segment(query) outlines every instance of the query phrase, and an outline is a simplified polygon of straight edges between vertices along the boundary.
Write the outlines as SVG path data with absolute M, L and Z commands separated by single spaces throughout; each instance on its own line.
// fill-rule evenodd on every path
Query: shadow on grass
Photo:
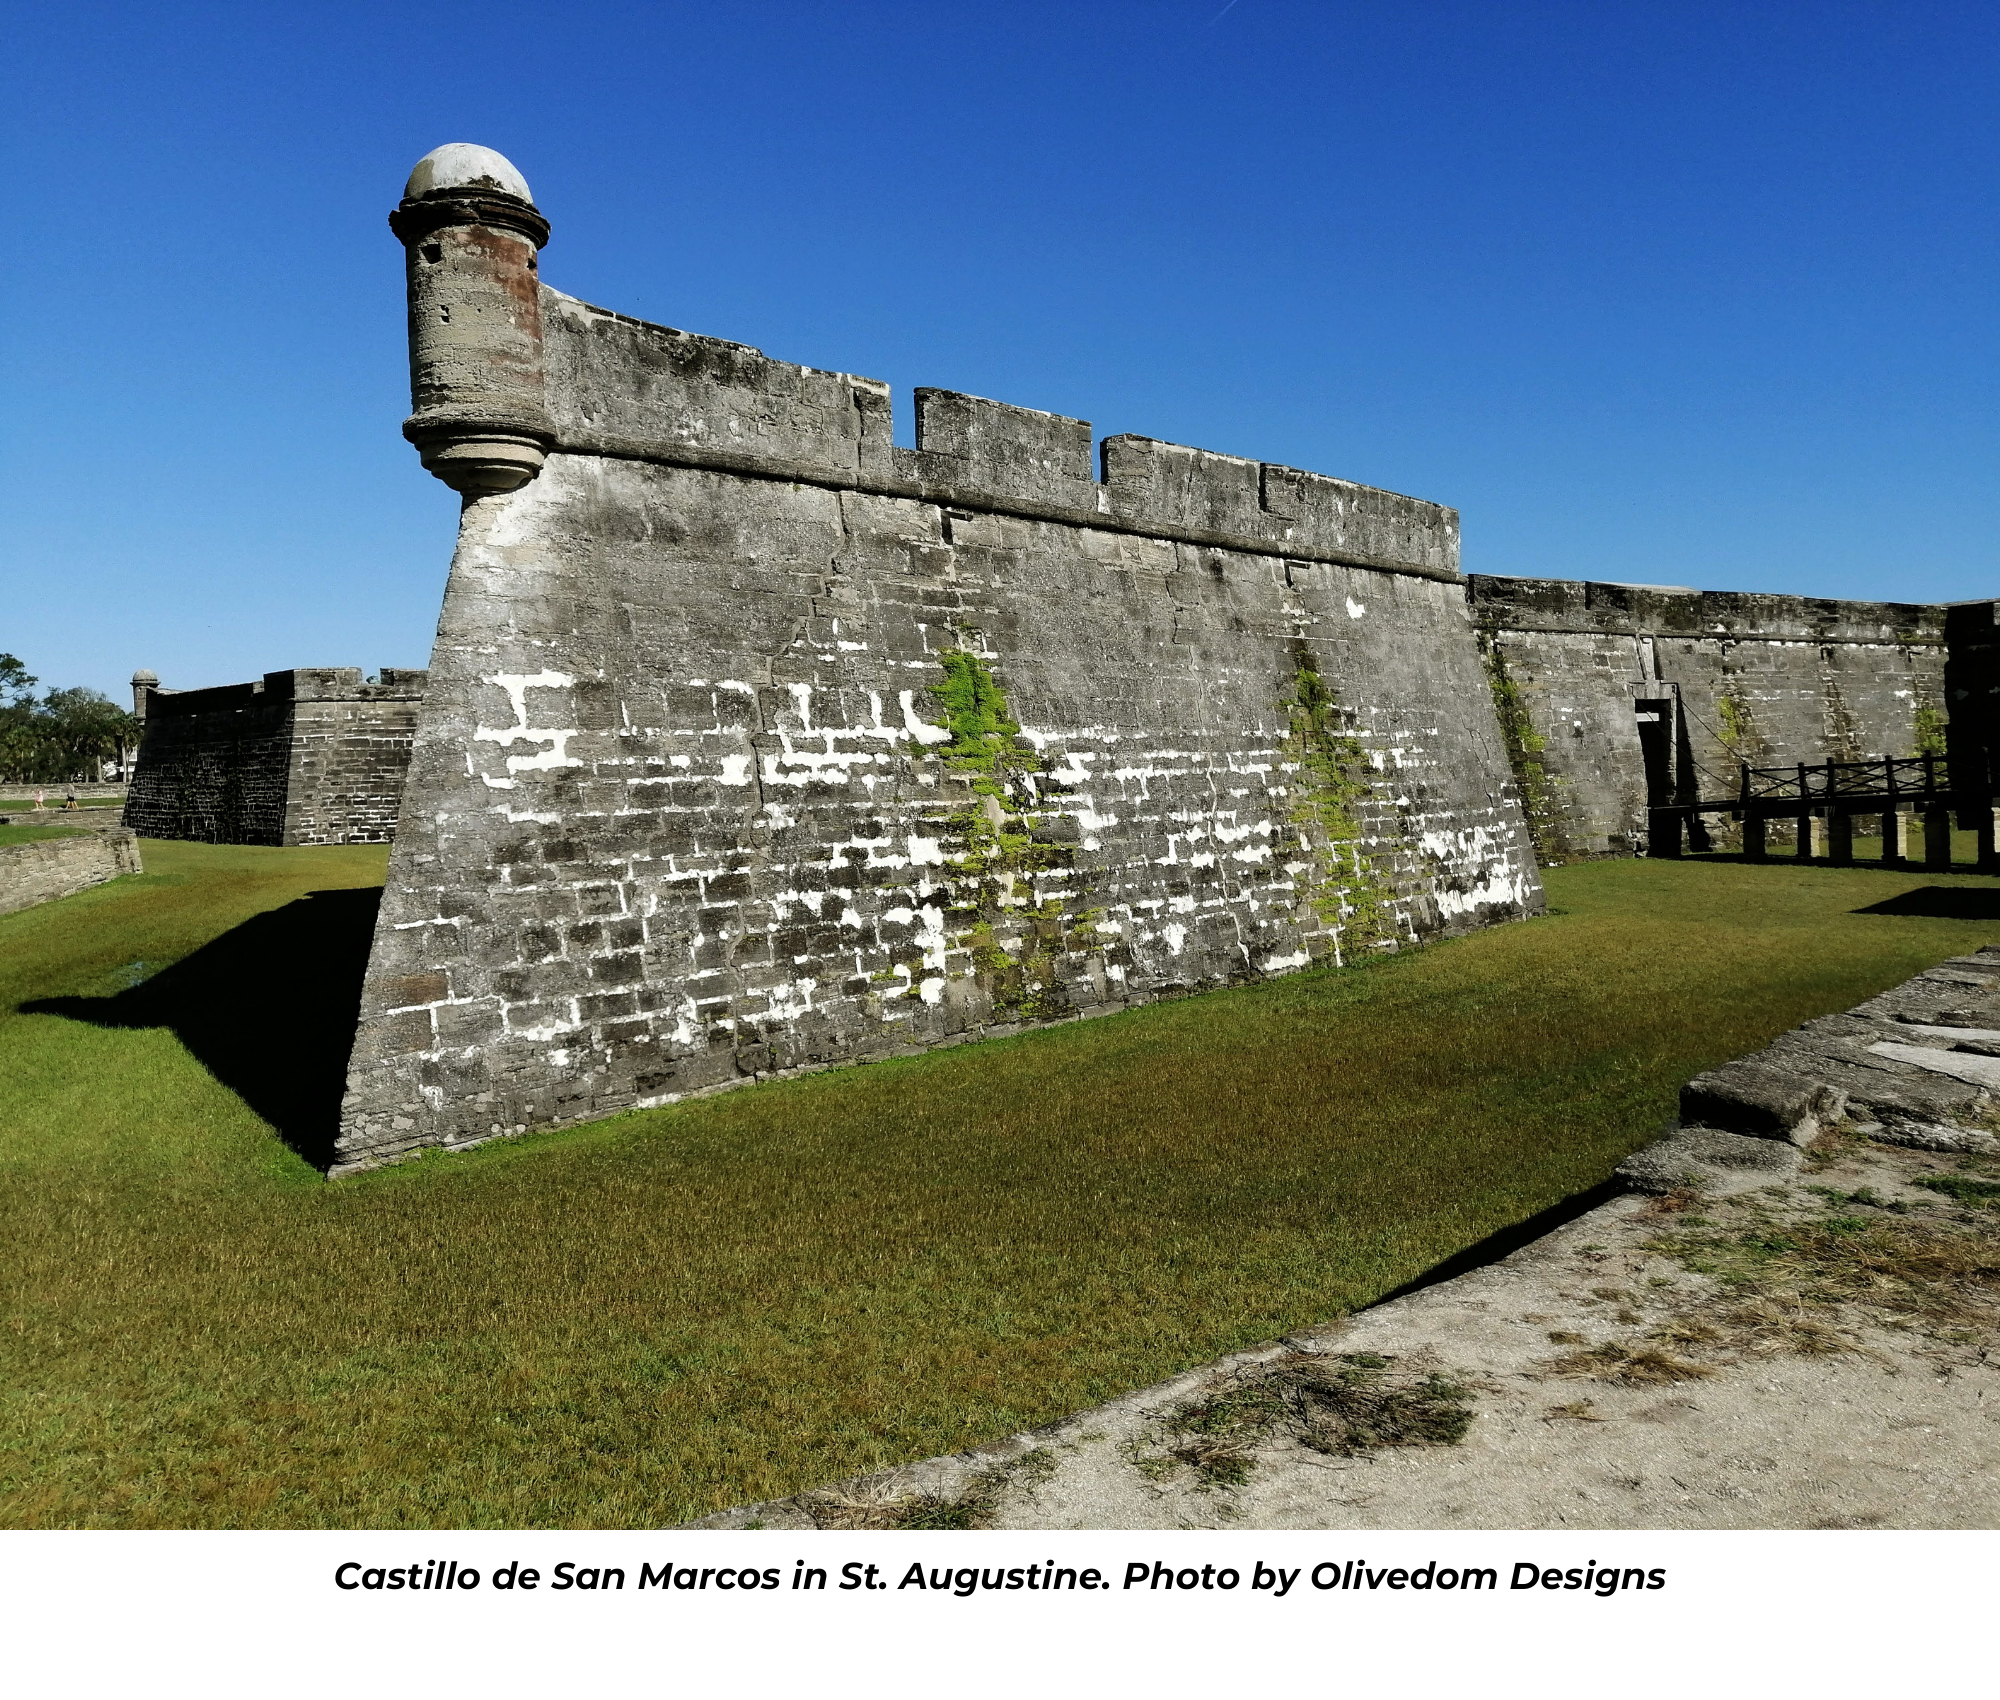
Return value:
M 1852 912 L 1860 914 L 1932 918 L 1972 921 L 2000 921 L 2000 890 L 1988 887 L 1959 887 L 1927 886 L 1914 889 Z
M 1369 1309 L 1422 1290 L 1499 1261 L 1625 1192 L 1624 1184 L 1613 1177 L 1563 1199 L 1524 1220 L 1501 1229 L 1449 1257 L 1374 1301 Z
M 1956 860 L 1949 867 L 1927 868 L 1916 860 L 1882 861 L 1872 853 L 1858 854 L 1849 862 L 1836 862 L 1825 856 L 1799 859 L 1787 847 L 1780 847 L 1761 857 L 1749 857 L 1738 851 L 1724 850 L 1686 853 L 1676 860 L 1686 863 L 1829 871 L 1837 873 L 1880 872 L 1905 875 L 1926 872 L 1957 876 L 1990 875 L 1990 871 L 1974 861 Z M 1855 913 L 1872 913 L 1877 911 L 1859 910 Z M 1898 911 L 1913 914 L 1920 911 Z
M 369 888 L 320 891 L 250 919 L 154 976 L 110 997 L 59 997 L 22 1005 L 23 1013 L 56 1015 L 106 1028 L 165 1028 L 304 1159 L 322 1170 L 329 1167 L 380 891 Z

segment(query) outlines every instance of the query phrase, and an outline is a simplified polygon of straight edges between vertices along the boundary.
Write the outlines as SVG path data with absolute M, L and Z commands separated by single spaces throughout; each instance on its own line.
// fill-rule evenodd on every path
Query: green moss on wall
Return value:
M 997 1019 L 1049 1019 L 1068 1008 L 1060 971 L 1066 959 L 1083 957 L 1101 945 L 1094 922 L 1064 915 L 1060 900 L 1039 898 L 1037 878 L 1071 870 L 1075 854 L 1068 846 L 1037 841 L 1045 762 L 1020 732 L 1001 685 L 980 655 L 963 648 L 940 654 L 941 682 L 933 686 L 952 740 L 934 752 L 969 791 L 968 803 L 935 820 L 946 852 L 946 923 L 955 946 L 967 954 L 968 974 L 985 990 Z
M 1572 859 L 1562 779 L 1548 772 L 1544 760 L 1547 738 L 1535 728 L 1524 693 L 1508 671 L 1505 656 L 1498 647 L 1482 637 L 1480 646 L 1497 722 L 1536 856 L 1544 865 L 1559 865 Z
M 1749 760 L 1759 739 L 1751 711 L 1746 701 L 1726 687 L 1716 702 L 1719 725 L 1718 736 L 1731 755 L 1739 760 Z
M 1334 933 L 1336 957 L 1394 942 L 1397 936 L 1391 901 L 1393 891 L 1365 843 L 1359 810 L 1369 791 L 1367 755 L 1347 724 L 1348 718 L 1322 677 L 1302 656 L 1296 660 L 1293 693 L 1280 704 L 1290 727 L 1280 749 L 1291 771 L 1287 812 L 1309 869 L 1299 878 L 1300 902 Z
M 1948 717 L 1934 702 L 1919 700 L 1913 712 L 1912 751 L 1914 756 L 1932 755 L 1941 757 L 1947 754 L 1947 739 Z

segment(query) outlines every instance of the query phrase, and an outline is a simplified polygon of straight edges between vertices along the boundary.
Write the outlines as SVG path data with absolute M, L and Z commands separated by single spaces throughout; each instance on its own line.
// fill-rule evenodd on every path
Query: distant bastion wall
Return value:
M 548 290 L 535 271 L 548 228 L 511 165 L 484 149 L 452 146 L 422 161 L 392 222 L 407 251 L 414 413 L 405 429 L 429 468 L 467 497 L 362 1004 L 335 1171 L 786 1073 L 1095 1013 L 1449 934 L 1540 909 L 1540 886 L 1468 616 L 1451 509 L 1312 473 L 1133 437 L 1107 439 L 1093 468 L 1088 423 L 939 390 L 916 391 L 917 449 L 892 445 L 886 386 L 621 316 Z
M 1648 804 L 1734 796 L 1742 764 L 1764 768 L 1933 753 L 1985 774 L 1996 696 L 1990 663 L 1993 603 L 1945 606 L 1851 601 L 1606 583 L 1469 575 L 1466 588 L 1482 656 L 1541 858 L 1549 862 L 1646 850 Z M 1709 816 L 1705 830 L 1720 845 L 1735 829 L 1725 816 Z
M 269 673 L 256 682 L 191 691 L 146 688 L 141 695 L 144 731 L 122 822 L 141 836 L 242 844 L 295 845 L 383 842 L 393 839 L 425 675 L 421 670 L 383 669 L 378 682 L 364 682 L 359 669 L 319 668 Z

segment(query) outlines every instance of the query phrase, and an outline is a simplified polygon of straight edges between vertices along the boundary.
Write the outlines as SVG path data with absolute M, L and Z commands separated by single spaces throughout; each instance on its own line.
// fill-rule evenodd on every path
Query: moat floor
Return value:
M 1974 1231 L 1990 1270 L 2000 1239 L 1992 1209 L 1964 1211 L 1917 1182 L 1961 1176 L 1962 1161 L 1846 1139 L 1776 1185 L 1766 1172 L 1699 1196 L 1618 1197 L 1497 1263 L 1082 1414 L 1023 1445 L 928 1462 L 829 1491 L 714 1517 L 705 1526 L 940 1526 L 967 1503 L 978 1526 L 1013 1528 L 1992 1528 L 2000 1524 L 2000 1304 L 1992 1287 L 1950 1282 L 1928 1315 L 1833 1301 L 1809 1279 L 1755 1296 L 1688 1267 L 1713 1264 L 1715 1246 L 1785 1244 L 1830 1221 L 1878 1255 L 1905 1233 Z M 1383 1444 L 1349 1456 L 1324 1447 L 1336 1434 L 1297 1392 L 1328 1381 L 1378 1395 L 1444 1385 L 1471 1419 L 1457 1444 Z
M 659 1527 L 1027 1432 L 1265 1341 L 1351 1313 L 1364 1343 L 1404 1311 L 1369 1308 L 1502 1233 L 1511 1248 L 1655 1136 L 1689 1077 L 2000 935 L 2000 882 L 1968 873 L 1698 861 L 1593 863 L 1549 872 L 1550 915 L 1341 970 L 1314 971 L 898 1062 L 832 1071 L 329 1182 L 323 1179 L 385 856 L 380 846 L 285 849 L 146 842 L 145 873 L 0 918 L 0 1229 L 9 1281 L 0 1314 L 0 1522 L 12 1526 Z M 1333 1504 L 1406 1471 L 1443 1484 L 1514 1425 L 1521 1446 L 1610 1447 L 1647 1400 L 1710 1403 L 1749 1373 L 1795 1386 L 1796 1355 L 1718 1370 L 1650 1393 L 1588 1379 L 1523 1380 L 1560 1331 L 1638 1343 L 1671 1312 L 1640 1275 L 1576 1264 L 1575 1307 L 1535 1298 L 1494 1319 L 1491 1350 L 1436 1369 L 1493 1380 L 1454 1406 L 1410 1351 L 1376 1373 L 1339 1336 L 1319 1359 L 1391 1428 L 1464 1443 L 1368 1466 L 1281 1440 L 1283 1410 L 1327 1402 L 1302 1373 L 1122 1464 L 1109 1446 L 1097 1512 L 1066 1474 L 994 1515 L 1167 1521 L 1275 1516 L 1280 1482 L 1316 1484 L 1329 1516 L 1407 1518 L 1416 1510 Z M 1843 1385 L 1907 1390 L 1851 1352 L 1823 1371 Z M 1636 1325 L 1591 1291 L 1639 1284 Z M 1608 1424 L 1545 1415 L 1588 1397 Z

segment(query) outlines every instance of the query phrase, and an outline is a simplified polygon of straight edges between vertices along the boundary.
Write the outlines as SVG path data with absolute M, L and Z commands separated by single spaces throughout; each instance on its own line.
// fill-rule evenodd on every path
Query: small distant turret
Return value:
M 159 688 L 159 676 L 147 668 L 135 671 L 130 680 L 133 705 L 132 711 L 134 718 L 142 721 L 146 718 L 149 696 Z
M 536 256 L 551 232 L 515 166 L 491 149 L 451 142 L 420 159 L 389 222 L 406 248 L 413 413 L 403 427 L 427 470 L 471 499 L 518 489 L 538 475 L 554 437 L 543 399 L 543 329 Z

